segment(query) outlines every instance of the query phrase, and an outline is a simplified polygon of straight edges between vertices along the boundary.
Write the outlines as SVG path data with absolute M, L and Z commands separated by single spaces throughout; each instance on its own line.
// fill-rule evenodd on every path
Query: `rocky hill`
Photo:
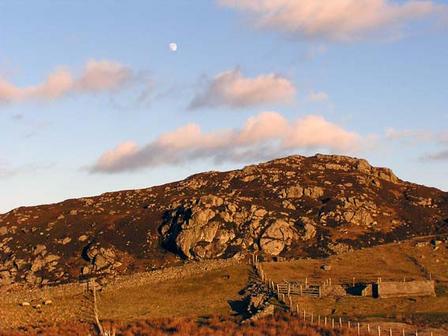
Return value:
M 443 234 L 448 233 L 448 194 L 436 189 L 401 181 L 389 169 L 372 167 L 367 161 L 348 157 L 317 155 L 312 157 L 293 156 L 228 172 L 210 172 L 194 175 L 182 181 L 146 189 L 108 193 L 95 197 L 68 200 L 57 204 L 19 208 L 0 216 L 0 284 L 4 286 L 20 282 L 32 285 L 62 283 L 95 276 L 104 277 L 147 270 L 195 259 L 224 258 L 242 258 L 255 252 L 267 259 L 281 256 L 287 258 L 320 257 L 387 242 L 404 240 L 416 236 Z

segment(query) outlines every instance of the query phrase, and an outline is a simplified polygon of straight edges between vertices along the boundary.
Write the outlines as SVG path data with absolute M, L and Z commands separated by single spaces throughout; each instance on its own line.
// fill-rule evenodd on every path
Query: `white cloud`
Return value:
M 248 119 L 242 127 L 237 129 L 222 129 L 211 132 L 203 132 L 198 124 L 191 123 L 172 131 L 161 135 L 153 141 L 141 147 L 132 142 L 122 144 L 104 153 L 90 169 L 91 172 L 112 173 L 137 170 L 142 168 L 176 164 L 199 159 L 210 159 L 216 162 L 244 162 L 269 158 L 300 150 L 319 150 L 350 153 L 359 150 L 362 146 L 363 139 L 358 134 L 348 131 L 337 125 L 326 120 L 322 116 L 309 115 L 291 122 L 277 112 L 264 112 Z
M 68 70 L 62 67 L 57 69 L 48 75 L 47 79 L 43 82 L 34 86 L 23 87 L 19 87 L 0 77 L 0 102 L 8 103 L 32 100 L 54 100 L 73 93 L 94 93 L 109 92 L 121 88 L 134 78 L 133 72 L 127 67 L 121 64 L 112 61 L 104 60 L 99 61 L 95 60 L 90 60 L 86 64 L 81 74 L 76 77 Z
M 413 21 L 426 18 L 446 10 L 446 5 L 438 4 L 430 0 L 414 0 L 400 1 L 378 0 L 252 0 L 217 0 L 221 5 L 246 12 L 253 18 L 257 27 L 267 28 L 306 38 L 319 38 L 336 41 L 352 41 L 380 35 L 388 38 L 400 36 L 403 26 Z
M 271 103 L 286 103 L 291 102 L 294 98 L 296 90 L 292 82 L 286 78 L 276 74 L 265 74 L 252 78 L 244 77 L 238 69 L 234 69 L 219 74 L 210 81 L 202 91 L 197 93 L 190 104 L 190 108 L 194 109 L 198 108 L 224 106 L 234 108 L 239 108 L 251 106 L 256 106 Z

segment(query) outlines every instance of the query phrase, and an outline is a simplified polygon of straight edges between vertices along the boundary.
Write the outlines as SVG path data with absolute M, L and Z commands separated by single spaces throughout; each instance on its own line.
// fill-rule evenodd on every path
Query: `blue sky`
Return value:
M 283 0 L 243 0 L 237 4 L 229 0 L 164 1 L 114 1 L 0 1 L 0 213 L 21 205 L 39 204 L 115 190 L 138 188 L 180 179 L 203 170 L 225 170 L 291 153 L 309 155 L 319 152 L 347 154 L 367 158 L 372 164 L 390 167 L 403 179 L 448 190 L 448 107 L 448 39 L 446 1 L 421 2 L 427 7 L 410 5 L 409 1 L 364 0 L 369 27 L 345 17 L 335 5 L 329 22 L 316 13 L 311 26 L 298 2 Z M 56 73 L 57 80 L 51 85 L 45 84 L 48 76 Z M 169 42 L 177 42 L 178 50 L 174 52 L 168 49 Z M 283 8 L 288 8 L 288 16 L 274 17 Z M 195 97 L 202 102 L 194 108 L 190 106 Z M 383 4 L 377 11 L 369 3 Z M 353 5 L 354 15 L 362 13 Z M 284 6 L 272 9 L 269 4 Z

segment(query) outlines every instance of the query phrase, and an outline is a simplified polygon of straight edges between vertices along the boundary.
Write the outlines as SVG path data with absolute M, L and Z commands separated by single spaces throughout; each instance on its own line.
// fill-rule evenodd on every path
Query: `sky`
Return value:
M 390 167 L 402 179 L 448 191 L 448 1 L 336 0 L 251 0 L 55 1 L 0 1 L 0 214 L 20 206 L 49 203 L 116 190 L 142 188 L 182 179 L 199 171 L 228 170 L 292 154 L 311 155 L 318 153 L 338 154 L 366 158 L 374 165 Z

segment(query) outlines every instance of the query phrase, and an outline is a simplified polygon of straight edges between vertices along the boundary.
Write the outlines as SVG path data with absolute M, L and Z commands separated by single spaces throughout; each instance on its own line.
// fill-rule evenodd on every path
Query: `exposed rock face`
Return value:
M 291 244 L 298 236 L 296 231 L 289 223 L 281 219 L 277 219 L 273 224 L 269 225 L 262 235 L 260 241 L 260 246 L 261 250 L 267 254 L 277 256 L 284 250 L 286 246 L 290 246 Z
M 107 276 L 151 269 L 178 262 L 182 259 L 241 258 L 248 254 L 256 253 L 267 259 L 277 256 L 286 257 L 319 257 L 415 236 L 448 232 L 448 194 L 438 190 L 401 181 L 389 169 L 372 167 L 367 161 L 343 156 L 316 155 L 312 157 L 292 156 L 228 172 L 212 172 L 194 175 L 182 181 L 146 189 L 108 193 L 95 197 L 70 200 L 57 204 L 16 209 L 0 216 L 0 285 L 6 285 L 16 282 L 27 282 L 32 285 L 66 282 L 82 277 Z

